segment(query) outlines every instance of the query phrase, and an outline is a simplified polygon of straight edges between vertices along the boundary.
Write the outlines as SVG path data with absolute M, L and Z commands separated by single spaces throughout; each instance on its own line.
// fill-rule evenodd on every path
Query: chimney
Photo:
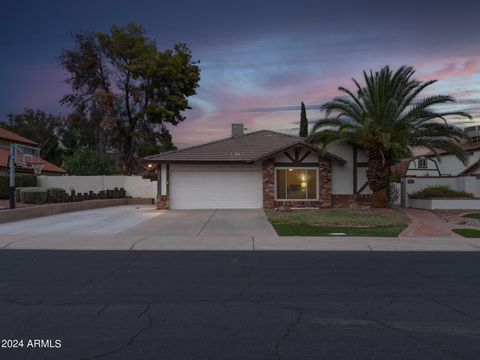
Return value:
M 234 137 L 240 136 L 244 134 L 244 124 L 238 123 L 236 124 L 232 124 L 232 132 L 231 136 Z

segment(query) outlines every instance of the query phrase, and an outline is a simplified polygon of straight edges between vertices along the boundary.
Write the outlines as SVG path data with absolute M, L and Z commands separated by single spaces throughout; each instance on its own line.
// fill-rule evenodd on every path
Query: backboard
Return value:
M 16 167 L 20 169 L 31 170 L 37 175 L 40 175 L 41 171 L 43 168 L 43 162 L 40 156 L 39 148 L 33 147 L 18 144 L 14 144 L 14 158 Z

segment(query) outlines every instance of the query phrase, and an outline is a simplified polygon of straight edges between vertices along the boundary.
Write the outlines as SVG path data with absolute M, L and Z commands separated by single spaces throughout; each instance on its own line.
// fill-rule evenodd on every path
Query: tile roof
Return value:
M 38 143 L 16 134 L 12 132 L 2 128 L 0 128 L 0 139 L 8 140 L 8 141 L 29 145 L 38 145 Z
M 159 154 L 148 156 L 143 160 L 154 162 L 243 162 L 249 163 L 262 160 L 294 146 L 299 145 L 306 146 L 316 151 L 320 151 L 319 147 L 306 143 L 304 139 L 299 137 L 268 130 L 261 130 L 254 132 L 248 133 L 241 136 L 227 138 L 187 148 Z M 338 161 L 342 163 L 346 163 L 345 159 L 327 152 L 324 156 Z
M 459 143 L 458 145 L 465 151 L 475 151 L 480 149 L 480 143 Z M 428 152 L 422 155 L 422 156 L 429 157 L 434 157 L 435 155 L 435 153 L 431 151 L 428 151 Z M 448 151 L 444 150 L 439 150 L 436 152 L 440 155 L 446 155 L 450 154 Z
M 475 162 L 462 171 L 456 176 L 459 176 L 470 175 L 472 171 L 476 170 L 480 165 L 480 160 L 479 160 Z
M 42 171 L 43 172 L 56 173 L 63 174 L 67 171 L 47 161 L 43 160 L 40 160 L 44 163 L 44 167 Z M 7 168 L 9 152 L 9 149 L 1 148 L 0 149 L 0 168 Z M 25 172 L 31 172 L 31 170 L 29 169 L 17 167 L 17 169 L 22 171 Z

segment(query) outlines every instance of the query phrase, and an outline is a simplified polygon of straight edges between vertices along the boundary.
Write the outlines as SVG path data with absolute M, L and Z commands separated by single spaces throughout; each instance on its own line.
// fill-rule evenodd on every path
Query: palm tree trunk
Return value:
M 381 208 L 389 207 L 389 204 L 387 192 L 390 182 L 390 177 L 391 173 L 390 169 L 391 161 L 390 156 L 388 153 L 377 148 L 368 149 L 368 161 L 367 178 L 369 186 L 372 191 L 372 207 Z
M 389 201 L 387 193 L 387 189 L 383 189 L 381 190 L 375 191 L 372 193 L 371 202 L 372 207 L 379 208 L 384 208 L 389 207 Z

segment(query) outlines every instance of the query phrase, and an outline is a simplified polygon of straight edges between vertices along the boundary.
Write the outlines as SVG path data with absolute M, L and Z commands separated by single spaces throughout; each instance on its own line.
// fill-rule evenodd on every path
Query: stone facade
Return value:
M 263 208 L 270 209 L 275 207 L 275 168 L 273 159 L 269 159 L 264 161 L 262 165 L 263 179 Z
M 169 209 L 169 199 L 167 195 L 160 195 L 158 196 L 157 197 L 156 208 L 159 209 Z
M 353 208 L 361 206 L 367 206 L 371 205 L 371 194 L 338 194 L 332 196 L 332 206 L 338 208 Z
M 275 208 L 289 207 L 292 208 L 318 208 L 319 206 L 319 201 L 275 201 Z
M 319 208 L 327 208 L 332 207 L 332 163 L 330 159 L 320 158 L 319 163 Z

